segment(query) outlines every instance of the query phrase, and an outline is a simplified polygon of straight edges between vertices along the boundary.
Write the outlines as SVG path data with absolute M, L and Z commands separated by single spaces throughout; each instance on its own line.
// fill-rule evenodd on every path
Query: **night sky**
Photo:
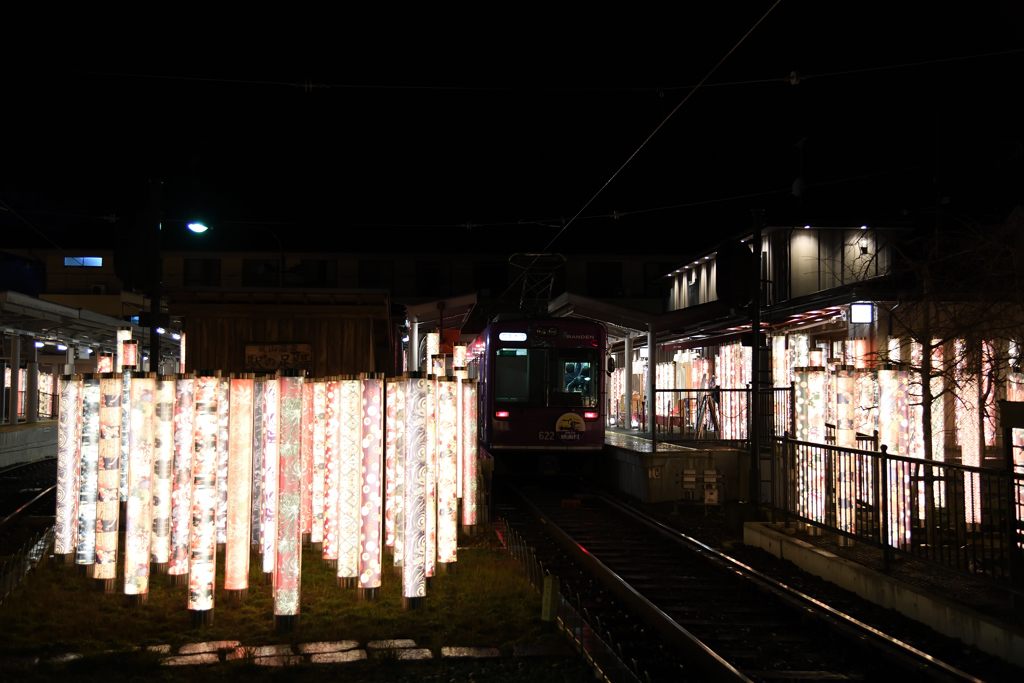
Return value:
M 1019 2 L 963 3 L 815 3 L 782 1 L 583 212 L 583 218 L 559 232 L 709 71 L 758 20 L 772 3 L 712 3 L 716 8 L 598 13 L 588 5 L 577 14 L 528 13 L 517 5 L 495 6 L 477 14 L 397 11 L 373 17 L 318 17 L 315 13 L 237 17 L 225 23 L 194 17 L 98 19 L 16 33 L 1 70 L 5 137 L 0 199 L 58 246 L 71 248 L 139 228 L 149 204 L 148 180 L 163 179 L 164 248 L 276 248 L 275 234 L 293 250 L 442 251 L 453 241 L 469 251 L 625 251 L 687 254 L 749 226 L 751 208 L 764 208 L 769 223 L 870 224 L 922 221 L 937 208 L 982 222 L 998 219 L 1023 200 L 1024 139 L 1019 94 L 1024 72 L 1024 13 Z M 6 211 L 0 211 L 0 226 L 8 244 L 46 241 Z M 184 222 L 198 218 L 219 229 L 220 241 L 199 242 L 183 230 Z M 1006 54 L 898 68 L 883 67 L 1010 51 Z M 799 199 L 790 190 L 801 174 L 805 187 Z M 794 69 L 805 78 L 796 86 L 788 82 Z

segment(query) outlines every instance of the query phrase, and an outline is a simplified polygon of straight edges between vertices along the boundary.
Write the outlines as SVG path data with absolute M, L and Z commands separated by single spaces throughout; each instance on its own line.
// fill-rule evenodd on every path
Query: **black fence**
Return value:
M 853 541 L 882 549 L 885 569 L 894 554 L 905 555 L 1019 591 L 1024 583 L 1021 554 L 1024 541 L 1024 475 L 1007 471 L 891 455 L 884 444 L 880 450 L 855 449 L 793 440 L 787 436 L 775 439 L 771 454 L 771 501 L 765 501 L 776 513 L 817 526 Z

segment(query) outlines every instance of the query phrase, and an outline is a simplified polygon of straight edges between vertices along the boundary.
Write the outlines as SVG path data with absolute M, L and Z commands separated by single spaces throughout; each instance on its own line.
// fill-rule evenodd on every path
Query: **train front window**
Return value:
M 532 407 L 593 407 L 597 405 L 599 377 L 594 373 L 598 368 L 596 351 L 559 349 L 498 348 L 494 360 L 494 399 L 496 403 L 512 403 Z

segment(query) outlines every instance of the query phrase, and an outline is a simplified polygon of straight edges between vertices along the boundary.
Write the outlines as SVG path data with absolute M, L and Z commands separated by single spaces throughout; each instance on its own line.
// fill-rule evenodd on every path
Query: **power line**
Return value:
M 540 252 L 546 252 L 565 231 L 595 200 L 661 129 L 676 112 L 685 104 L 700 87 L 764 20 L 782 0 L 776 0 L 771 6 L 739 40 L 711 69 L 697 85 L 688 93 L 656 127 L 639 146 L 613 174 L 557 233 Z M 533 260 L 509 285 L 499 298 L 503 298 L 512 288 L 536 263 L 539 257 L 539 253 Z

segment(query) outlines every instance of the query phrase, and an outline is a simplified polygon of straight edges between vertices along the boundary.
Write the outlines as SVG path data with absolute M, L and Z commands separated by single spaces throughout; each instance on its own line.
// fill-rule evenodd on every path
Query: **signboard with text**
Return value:
M 281 369 L 307 370 L 312 372 L 312 345 L 308 343 L 246 343 L 245 348 L 245 370 L 250 373 L 273 372 Z

